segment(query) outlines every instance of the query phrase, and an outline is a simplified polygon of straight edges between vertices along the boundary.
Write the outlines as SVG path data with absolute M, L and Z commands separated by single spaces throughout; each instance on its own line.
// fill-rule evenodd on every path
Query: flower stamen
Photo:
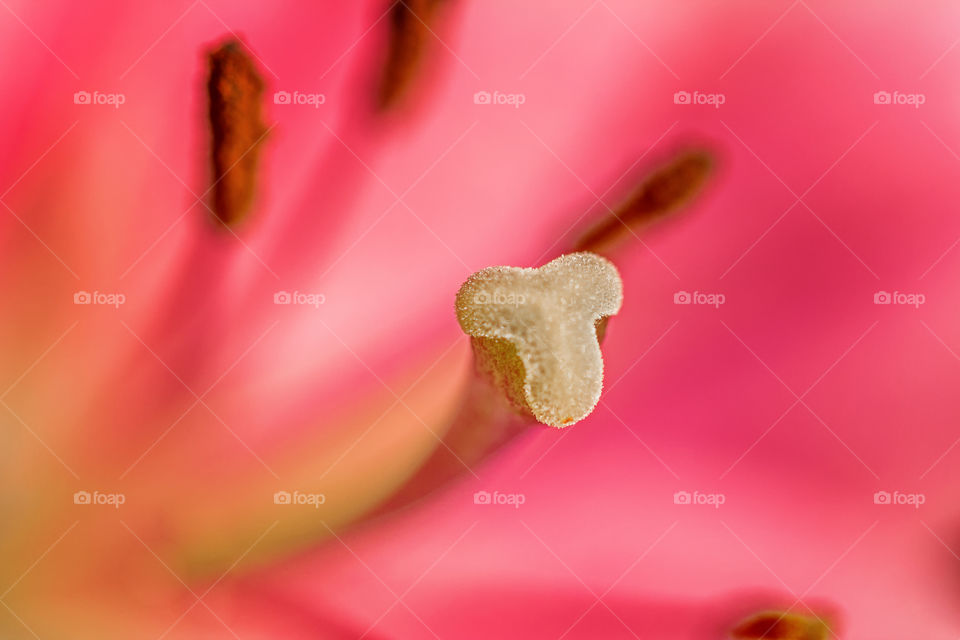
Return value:
M 224 225 L 232 225 L 244 218 L 252 206 L 256 189 L 259 147 L 267 130 L 261 113 L 264 83 L 252 60 L 239 41 L 231 39 L 208 54 L 209 74 L 208 83 L 209 115 L 212 139 L 211 153 L 212 169 L 212 208 L 214 216 Z
M 575 244 L 575 250 L 608 254 L 633 236 L 637 228 L 674 211 L 689 203 L 702 189 L 712 172 L 714 161 L 710 154 L 700 149 L 682 152 L 670 162 L 646 178 L 633 194 L 585 233 Z
M 429 42 L 433 36 L 430 25 L 434 23 L 438 7 L 448 0 L 399 0 L 391 7 L 389 18 L 390 28 L 387 57 L 381 77 L 377 99 L 379 108 L 385 111 L 394 107 L 404 99 L 418 75 L 427 51 Z
M 768 611 L 753 615 L 740 623 L 732 630 L 730 636 L 732 640 L 826 640 L 834 635 L 830 627 L 822 618 L 778 611 Z

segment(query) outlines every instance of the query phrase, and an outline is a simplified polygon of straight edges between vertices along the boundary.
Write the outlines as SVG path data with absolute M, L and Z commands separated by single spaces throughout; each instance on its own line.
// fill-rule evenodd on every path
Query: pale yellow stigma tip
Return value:
M 568 426 L 584 418 L 592 412 L 600 398 L 603 376 L 603 363 L 597 333 L 597 323 L 618 312 L 622 303 L 622 281 L 612 262 L 592 253 L 582 252 L 564 255 L 539 268 L 491 267 L 475 273 L 463 284 L 456 297 L 457 318 L 463 330 L 472 337 L 479 368 L 494 379 L 513 403 L 530 412 L 540 422 L 557 427 Z

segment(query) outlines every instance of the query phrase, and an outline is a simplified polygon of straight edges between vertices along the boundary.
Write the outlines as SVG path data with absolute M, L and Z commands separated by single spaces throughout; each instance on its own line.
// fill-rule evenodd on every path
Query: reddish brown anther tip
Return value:
M 432 31 L 438 8 L 448 0 L 396 0 L 389 10 L 389 28 L 388 49 L 377 93 L 377 106 L 382 111 L 390 110 L 402 102 L 419 76 L 430 40 L 434 37 Z
M 254 63 L 241 42 L 231 38 L 208 54 L 209 76 L 207 83 L 211 132 L 212 192 L 211 202 L 214 216 L 224 225 L 234 225 L 245 217 L 252 206 L 256 192 L 259 148 L 267 130 L 263 120 L 262 107 L 264 83 Z
M 633 236 L 637 228 L 683 207 L 699 194 L 712 172 L 714 162 L 712 154 L 702 150 L 692 150 L 682 152 L 645 179 L 637 189 L 622 203 L 579 238 L 574 250 L 608 254 Z
M 769 611 L 754 615 L 741 622 L 731 632 L 729 637 L 733 640 L 827 640 L 834 635 L 828 623 L 821 618 L 777 611 Z

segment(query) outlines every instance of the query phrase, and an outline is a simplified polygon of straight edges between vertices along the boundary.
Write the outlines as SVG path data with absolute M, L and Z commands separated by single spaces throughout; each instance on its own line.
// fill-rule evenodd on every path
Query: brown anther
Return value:
M 752 616 L 741 622 L 731 632 L 729 637 L 733 640 L 828 640 L 833 634 L 829 625 L 822 618 L 777 611 L 767 611 Z
M 209 76 L 208 80 L 209 118 L 211 127 L 212 197 L 212 209 L 216 218 L 225 225 L 233 225 L 244 218 L 252 206 L 256 192 L 259 149 L 267 130 L 263 120 L 262 109 L 264 83 L 253 61 L 239 41 L 230 39 L 208 54 Z
M 380 109 L 386 111 L 400 103 L 406 96 L 419 75 L 430 41 L 434 37 L 432 31 L 438 7 L 450 0 L 396 0 L 390 9 L 389 22 L 390 27 L 387 56 L 378 88 L 377 104 Z
M 711 155 L 703 150 L 684 151 L 669 163 L 645 179 L 636 191 L 625 201 L 584 234 L 576 243 L 575 250 L 607 254 L 633 236 L 636 229 L 689 203 L 701 190 L 711 173 L 714 163 Z

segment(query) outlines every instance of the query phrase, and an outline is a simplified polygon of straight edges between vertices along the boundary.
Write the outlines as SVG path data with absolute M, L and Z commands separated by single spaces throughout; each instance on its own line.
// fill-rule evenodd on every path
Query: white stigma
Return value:
M 556 427 L 569 426 L 590 414 L 599 400 L 602 388 L 603 364 L 597 333 L 597 322 L 619 312 L 622 301 L 622 283 L 616 268 L 608 260 L 591 253 L 584 252 L 564 255 L 539 268 L 491 267 L 473 274 L 459 290 L 456 301 L 458 321 L 465 332 L 471 336 L 479 368 L 492 377 L 513 403 L 531 412 L 538 421 Z

